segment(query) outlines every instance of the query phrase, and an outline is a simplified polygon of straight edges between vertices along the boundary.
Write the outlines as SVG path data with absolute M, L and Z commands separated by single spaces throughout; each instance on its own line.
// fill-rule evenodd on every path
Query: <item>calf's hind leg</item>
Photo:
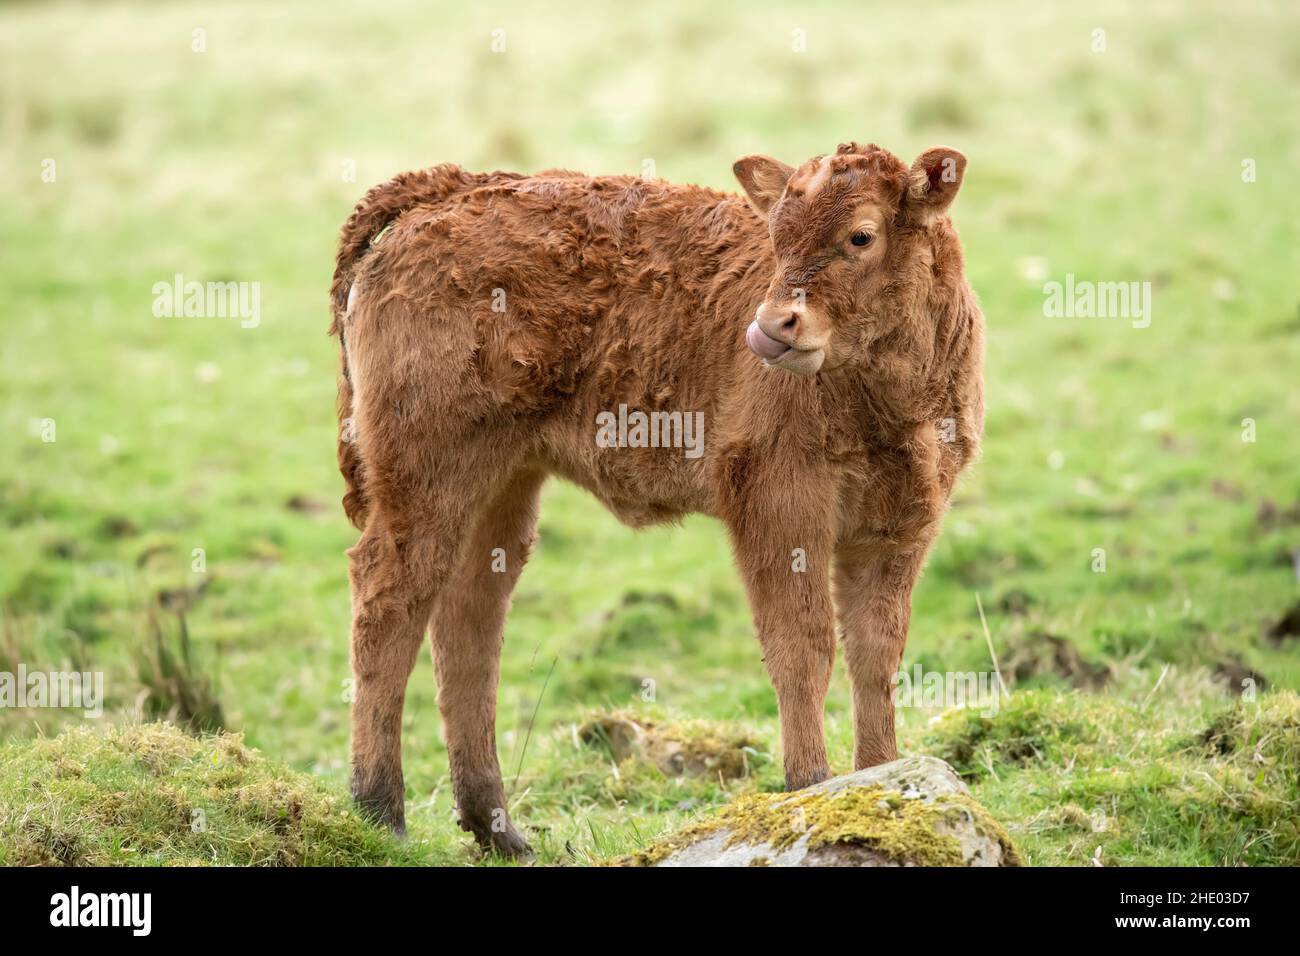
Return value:
M 477 496 L 470 482 L 441 481 L 435 493 L 423 494 L 394 508 L 383 495 L 373 499 L 368 523 L 358 543 L 349 551 L 353 609 L 351 652 L 355 687 L 352 715 L 352 794 L 364 814 L 403 833 L 404 829 L 404 786 L 401 762 L 401 720 L 407 682 L 415 662 L 423 634 L 438 597 L 447 582 Z
M 472 833 L 481 847 L 510 856 L 529 855 L 529 845 L 509 821 L 496 745 L 495 714 L 503 631 L 511 593 L 533 546 L 538 513 L 538 494 L 544 475 L 530 471 L 515 477 L 482 509 L 432 619 L 431 636 L 438 681 L 438 702 L 443 718 L 454 794 L 462 828 Z
M 421 635 L 437 589 L 436 571 L 417 572 L 416 566 L 439 563 L 432 553 L 437 547 L 422 534 L 414 538 L 396 535 L 385 525 L 382 514 L 372 513 L 365 532 L 349 553 L 353 608 L 351 656 L 355 690 L 352 712 L 352 795 L 365 816 L 404 833 L 404 786 L 401 762 L 401 720 L 407 683 L 418 653 Z

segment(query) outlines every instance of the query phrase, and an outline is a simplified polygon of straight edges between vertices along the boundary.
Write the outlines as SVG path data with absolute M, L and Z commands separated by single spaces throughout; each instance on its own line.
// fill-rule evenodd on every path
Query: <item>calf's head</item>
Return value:
M 894 292 L 893 302 L 915 297 L 897 295 L 900 282 L 927 282 L 946 265 L 932 260 L 940 254 L 928 231 L 947 210 L 959 190 L 967 161 L 959 151 L 939 146 L 922 153 L 910 167 L 889 152 L 874 145 L 841 144 L 834 154 L 815 157 L 796 169 L 767 156 L 747 156 L 732 167 L 753 208 L 766 219 L 776 267 L 765 298 L 747 332 L 747 345 L 768 364 L 804 376 L 865 360 L 872 341 L 886 333 L 903 317 L 881 304 L 887 288 Z

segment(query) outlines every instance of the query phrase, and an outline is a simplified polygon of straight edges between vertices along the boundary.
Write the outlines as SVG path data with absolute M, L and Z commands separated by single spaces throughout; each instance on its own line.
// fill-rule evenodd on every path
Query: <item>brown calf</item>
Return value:
M 854 698 L 856 768 L 896 757 L 892 684 L 907 636 L 911 592 L 959 471 L 977 454 L 982 427 L 982 316 L 964 276 L 960 243 L 946 213 L 961 184 L 966 159 L 953 149 L 931 148 L 909 167 L 884 149 L 850 143 L 794 169 L 765 156 L 746 156 L 733 167 L 748 198 L 631 177 L 589 177 L 571 172 L 471 174 L 449 164 L 400 176 L 368 192 L 344 227 L 332 291 L 334 326 L 342 344 L 340 464 L 348 485 L 343 507 L 363 534 L 349 553 L 353 604 L 353 794 L 369 814 L 401 830 L 404 820 L 399 731 L 406 685 L 426 626 L 431 631 L 454 793 L 462 825 L 486 847 L 517 856 L 529 848 L 508 820 L 493 730 L 499 659 L 510 595 L 534 542 L 540 486 L 556 474 L 587 489 L 632 527 L 673 520 L 693 511 L 716 516 L 728 529 L 779 708 L 786 785 L 798 789 L 828 776 L 822 712 L 834 659 L 837 617 Z M 619 408 L 634 424 L 640 411 L 678 440 L 683 421 L 704 423 L 695 451 L 660 441 L 609 441 Z

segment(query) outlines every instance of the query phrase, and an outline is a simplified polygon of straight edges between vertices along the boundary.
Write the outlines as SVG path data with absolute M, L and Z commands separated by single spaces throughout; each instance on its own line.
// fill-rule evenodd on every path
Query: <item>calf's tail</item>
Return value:
M 414 207 L 438 202 L 479 187 L 521 178 L 510 173 L 471 174 L 452 164 L 444 164 L 422 170 L 400 174 L 387 182 L 371 188 L 357 204 L 342 229 L 330 293 L 332 320 L 329 332 L 340 337 L 341 354 L 337 406 L 339 429 L 337 451 L 339 466 L 346 485 L 342 502 L 349 521 L 359 529 L 365 528 L 368 506 L 364 486 L 364 465 L 355 442 L 355 427 L 353 421 L 353 385 L 348 365 L 347 328 L 356 266 L 369 250 L 375 238 L 400 215 Z

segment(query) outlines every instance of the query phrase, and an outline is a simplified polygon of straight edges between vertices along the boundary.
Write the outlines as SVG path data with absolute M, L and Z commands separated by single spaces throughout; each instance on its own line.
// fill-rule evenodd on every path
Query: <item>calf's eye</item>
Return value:
M 864 247 L 869 245 L 874 240 L 870 234 L 863 231 L 858 231 L 853 234 L 851 238 L 852 245 L 859 247 Z

